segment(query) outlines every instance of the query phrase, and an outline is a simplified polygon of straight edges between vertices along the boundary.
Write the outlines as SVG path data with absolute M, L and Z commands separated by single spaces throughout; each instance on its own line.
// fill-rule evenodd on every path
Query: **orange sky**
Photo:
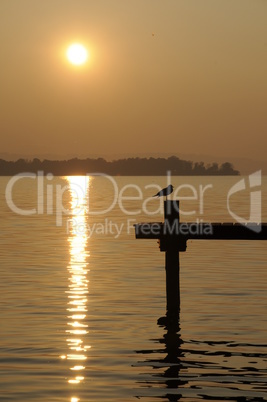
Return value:
M 215 158 L 227 156 L 264 160 L 267 146 L 267 2 L 260 0 L 126 0 L 72 0 L 0 0 L 0 24 L 1 66 L 0 87 L 1 106 L 0 111 L 1 153 L 38 156 L 45 155 L 66 157 L 71 156 L 102 156 L 164 153 L 178 155 L 182 154 L 211 155 Z M 65 56 L 66 46 L 73 41 L 80 41 L 88 47 L 90 59 L 87 64 L 79 68 L 70 65 Z

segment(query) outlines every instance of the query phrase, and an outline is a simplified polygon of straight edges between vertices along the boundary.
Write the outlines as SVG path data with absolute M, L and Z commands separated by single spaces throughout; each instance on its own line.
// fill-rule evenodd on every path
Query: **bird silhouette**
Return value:
M 174 186 L 170 185 L 165 188 L 161 190 L 156 194 L 152 197 L 155 197 L 166 196 L 166 200 L 167 200 L 167 196 L 173 192 L 173 187 Z

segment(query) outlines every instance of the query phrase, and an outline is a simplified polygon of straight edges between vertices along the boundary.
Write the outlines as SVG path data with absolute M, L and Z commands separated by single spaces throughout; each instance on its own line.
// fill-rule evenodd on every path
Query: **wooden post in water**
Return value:
M 179 321 L 180 303 L 180 282 L 179 249 L 179 243 L 176 238 L 171 235 L 177 233 L 179 225 L 179 201 L 166 200 L 164 203 L 164 221 L 165 229 L 167 234 L 165 238 L 160 240 L 160 245 L 161 251 L 165 251 L 166 288 L 166 298 L 167 308 L 166 317 L 167 321 L 174 322 Z
M 169 318 L 174 318 L 178 317 L 180 309 L 180 279 L 179 252 L 177 248 L 171 247 L 167 247 L 165 255 L 166 284 L 166 288 L 167 316 Z

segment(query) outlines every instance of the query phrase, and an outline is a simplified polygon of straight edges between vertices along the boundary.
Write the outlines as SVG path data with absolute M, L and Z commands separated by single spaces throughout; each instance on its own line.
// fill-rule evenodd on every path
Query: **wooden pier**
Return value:
M 180 222 L 179 207 L 179 200 L 174 201 L 168 200 L 164 202 L 164 222 L 142 223 L 134 225 L 136 239 L 158 239 L 160 251 L 165 252 L 166 286 L 166 298 L 167 308 L 166 317 L 159 318 L 159 323 L 174 323 L 178 320 L 180 309 L 180 293 L 179 272 L 180 268 L 179 259 L 179 254 L 186 251 L 187 240 L 191 239 L 198 240 L 267 240 L 267 223 L 249 223 L 245 224 L 235 223 L 210 223 L 206 222 L 196 223 L 192 223 Z

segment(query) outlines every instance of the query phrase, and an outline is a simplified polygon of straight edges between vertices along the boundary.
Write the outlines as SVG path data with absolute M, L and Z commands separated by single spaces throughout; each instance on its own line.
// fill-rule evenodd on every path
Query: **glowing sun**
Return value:
M 88 58 L 88 52 L 86 48 L 82 44 L 78 43 L 72 43 L 67 49 L 66 55 L 69 62 L 74 65 L 78 65 L 77 66 L 85 64 Z

